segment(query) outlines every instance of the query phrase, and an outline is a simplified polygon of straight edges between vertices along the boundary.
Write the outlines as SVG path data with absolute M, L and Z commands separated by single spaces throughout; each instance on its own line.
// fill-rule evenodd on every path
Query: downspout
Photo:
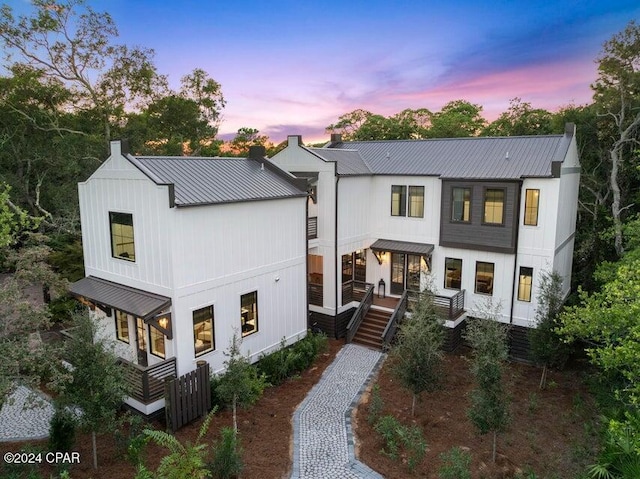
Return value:
M 307 314 L 307 328 L 308 330 L 312 328 L 312 324 L 310 324 L 310 313 L 311 315 L 310 307 L 308 299 L 309 299 L 309 258 L 308 247 L 309 249 L 308 240 L 308 224 L 309 219 L 308 214 L 309 205 L 308 207 L 309 196 L 305 196 L 305 230 L 304 241 L 305 247 L 303 251 L 305 252 L 305 281 L 306 285 L 305 292 L 305 298 Z
M 338 281 L 338 245 L 337 247 L 338 239 L 338 190 L 340 177 L 337 174 L 337 164 L 334 163 L 335 174 L 336 178 L 335 199 L 335 212 L 334 219 L 335 223 L 334 228 L 334 255 L 335 259 L 334 264 L 335 291 L 335 311 L 334 324 L 335 338 L 338 339 L 338 299 L 339 283 L 341 289 L 341 282 Z
M 517 272 L 519 241 L 520 218 L 521 196 L 522 198 L 521 192 L 523 183 L 521 180 L 517 193 L 518 197 L 516 202 L 517 206 L 516 225 L 515 232 L 515 238 L 514 269 L 513 273 L 512 290 L 511 300 L 510 315 L 510 324 L 513 324 L 513 314 L 514 310 L 516 293 L 517 281 Z

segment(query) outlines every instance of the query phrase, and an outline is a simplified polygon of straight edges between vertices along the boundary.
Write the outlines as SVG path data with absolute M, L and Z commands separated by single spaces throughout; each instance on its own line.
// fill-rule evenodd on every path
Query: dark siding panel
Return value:
M 342 338 L 346 336 L 346 328 L 354 313 L 356 308 L 352 308 L 339 314 L 337 318 L 336 325 L 336 338 Z
M 454 328 L 445 328 L 446 332 L 444 348 L 444 351 L 448 353 L 454 352 L 463 342 L 463 334 L 466 325 L 466 321 L 463 321 Z
M 509 356 L 516 361 L 531 362 L 532 360 L 529 353 L 530 349 L 530 345 L 528 337 L 529 328 L 512 325 L 509 331 Z
M 440 245 L 467 249 L 493 251 L 508 253 L 514 253 L 516 246 L 516 232 L 519 213 L 518 208 L 518 199 L 520 191 L 520 182 L 467 181 L 443 180 L 442 185 L 440 236 Z M 484 193 L 487 188 L 500 188 L 505 189 L 504 226 L 486 225 L 482 224 L 484 207 Z M 468 187 L 472 189 L 471 204 L 471 223 L 451 222 L 452 188 L 454 187 Z
M 346 333 L 346 328 L 356 309 L 352 308 L 342 313 L 341 313 L 336 317 L 312 311 L 310 312 L 309 327 L 316 327 L 320 329 L 331 338 L 339 339 L 345 337 Z

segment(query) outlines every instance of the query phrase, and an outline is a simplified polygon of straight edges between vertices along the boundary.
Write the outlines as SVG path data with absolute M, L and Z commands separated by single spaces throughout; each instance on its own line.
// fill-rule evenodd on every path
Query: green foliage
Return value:
M 469 452 L 458 447 L 455 447 L 450 450 L 439 455 L 442 464 L 438 469 L 438 477 L 441 479 L 471 479 L 471 473 L 470 469 L 471 465 L 471 455 Z
M 493 451 L 493 459 L 495 463 L 496 445 L 496 435 L 505 429 L 509 421 L 508 404 L 508 398 L 504 389 L 502 376 L 504 363 L 508 356 L 507 333 L 507 327 L 495 319 L 496 313 L 489 313 L 485 319 L 472 319 L 467 322 L 465 337 L 473 349 L 473 357 L 471 365 L 471 371 L 475 379 L 476 387 L 470 392 L 470 399 L 471 405 L 467 413 L 472 422 L 481 434 L 494 432 Z
M 399 459 L 401 455 L 406 458 L 408 468 L 412 471 L 424 458 L 427 446 L 421 431 L 418 426 L 413 426 L 409 427 L 401 424 L 395 417 L 387 415 L 380 418 L 373 427 L 382 437 L 385 442 L 385 446 L 381 452 L 395 460 Z
M 500 115 L 499 118 L 494 121 L 487 126 L 483 134 L 489 136 L 510 136 L 533 135 L 541 135 L 554 133 L 554 128 L 553 115 L 549 111 L 542 109 L 536 109 L 532 108 L 531 104 L 516 97 L 510 100 L 510 105 L 508 110 Z
M 140 465 L 144 463 L 144 457 L 146 446 L 149 441 L 149 437 L 144 432 L 148 425 L 142 416 L 128 412 L 118 421 L 118 426 L 114 434 L 117 446 L 120 451 L 124 452 L 125 456 L 130 463 L 136 466 Z
M 169 450 L 169 454 L 162 458 L 156 472 L 152 477 L 159 479 L 203 479 L 211 476 L 206 463 L 208 444 L 201 442 L 207 432 L 216 410 L 215 408 L 208 414 L 200 428 L 199 433 L 194 444 L 187 442 L 183 444 L 174 436 L 163 431 L 145 429 L 144 434 L 157 444 Z M 149 471 L 141 467 L 136 477 L 149 477 Z
M 596 479 L 617 479 L 636 478 L 640 477 L 640 416 L 637 412 L 633 414 L 628 413 L 622 421 L 610 420 L 607 429 L 603 448 L 599 456 L 597 464 L 590 466 L 588 472 L 590 477 Z
M 49 450 L 65 452 L 71 450 L 75 442 L 76 423 L 76 419 L 72 413 L 66 408 L 57 406 L 50 422 L 49 437 Z
M 443 138 L 466 137 L 476 136 L 482 131 L 487 121 L 481 116 L 482 106 L 470 103 L 463 100 L 455 100 L 448 103 L 438 112 L 432 115 L 430 127 L 426 133 L 426 137 L 431 138 Z
M 243 467 L 242 456 L 242 449 L 240 445 L 239 437 L 235 434 L 233 429 L 226 427 L 221 429 L 221 439 L 213 447 L 213 458 L 208 466 L 212 477 L 218 479 L 229 479 L 239 477 Z
M 290 346 L 286 348 L 283 340 L 280 349 L 268 355 L 262 355 L 260 359 L 255 365 L 261 375 L 263 375 L 268 383 L 274 385 L 280 384 L 289 378 L 298 374 L 311 366 L 318 356 L 320 354 L 328 348 L 328 340 L 327 336 L 321 333 L 316 334 L 309 332 L 306 337 Z
M 368 423 L 372 425 L 377 422 L 380 415 L 384 408 L 384 402 L 380 394 L 380 388 L 378 384 L 375 384 L 372 389 L 369 402 L 367 419 Z
M 405 318 L 401 324 L 397 340 L 390 353 L 393 373 L 407 389 L 413 393 L 412 416 L 414 412 L 416 397 L 424 391 L 433 391 L 438 387 L 442 374 L 443 350 L 445 335 L 442 318 L 438 314 L 433 303 L 433 295 L 426 289 L 418 299 L 409 318 Z
M 240 342 L 234 333 L 229 349 L 224 354 L 229 358 L 224 362 L 225 368 L 225 372 L 220 378 L 216 391 L 218 397 L 233 409 L 234 430 L 237 434 L 237 406 L 243 407 L 247 407 L 253 404 L 259 399 L 267 385 L 265 376 L 260 374 L 256 368 L 251 365 L 247 357 L 243 356 L 240 351 Z

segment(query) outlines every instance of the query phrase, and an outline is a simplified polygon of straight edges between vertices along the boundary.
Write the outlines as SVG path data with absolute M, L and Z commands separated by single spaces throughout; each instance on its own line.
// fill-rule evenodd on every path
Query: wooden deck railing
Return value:
M 144 367 L 123 359 L 118 360 L 125 370 L 125 379 L 129 386 L 129 396 L 145 404 L 149 404 L 164 397 L 164 379 L 171 377 L 176 377 L 176 359 L 174 357 L 148 367 Z
M 318 218 L 316 217 L 308 217 L 307 226 L 307 239 L 315 239 L 318 237 L 317 234 L 317 224 Z
M 454 296 L 433 295 L 434 304 L 437 310 L 441 312 L 445 320 L 454 320 L 461 316 L 464 312 L 464 305 L 465 289 L 458 291 Z M 416 291 L 409 291 L 409 310 L 411 310 L 421 294 Z
M 319 306 L 323 306 L 323 285 L 321 284 L 309 283 L 308 300 L 309 304 L 311 304 Z
M 389 348 L 397 330 L 398 325 L 403 319 L 407 309 L 409 294 L 407 290 L 405 290 L 402 295 L 381 336 L 383 344 L 382 345 L 384 351 L 388 351 Z
M 353 301 L 361 302 L 367 292 L 368 288 L 372 284 L 359 281 L 352 280 L 346 282 L 342 284 L 342 305 L 348 304 Z
M 373 294 L 374 286 L 368 283 L 366 291 L 359 305 L 347 326 L 346 337 L 346 343 L 350 343 L 355 335 L 363 320 L 370 308 L 373 302 Z

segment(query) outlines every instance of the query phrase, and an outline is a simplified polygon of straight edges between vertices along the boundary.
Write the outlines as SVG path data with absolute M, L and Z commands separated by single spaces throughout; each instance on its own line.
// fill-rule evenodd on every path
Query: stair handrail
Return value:
M 352 317 L 347 326 L 346 337 L 346 344 L 351 342 L 373 302 L 373 297 L 374 285 L 368 284 L 366 293 Z
M 386 326 L 381 336 L 383 350 L 387 352 L 389 348 L 397 329 L 399 323 L 404 316 L 407 309 L 408 301 L 408 290 L 405 290 L 388 321 Z

